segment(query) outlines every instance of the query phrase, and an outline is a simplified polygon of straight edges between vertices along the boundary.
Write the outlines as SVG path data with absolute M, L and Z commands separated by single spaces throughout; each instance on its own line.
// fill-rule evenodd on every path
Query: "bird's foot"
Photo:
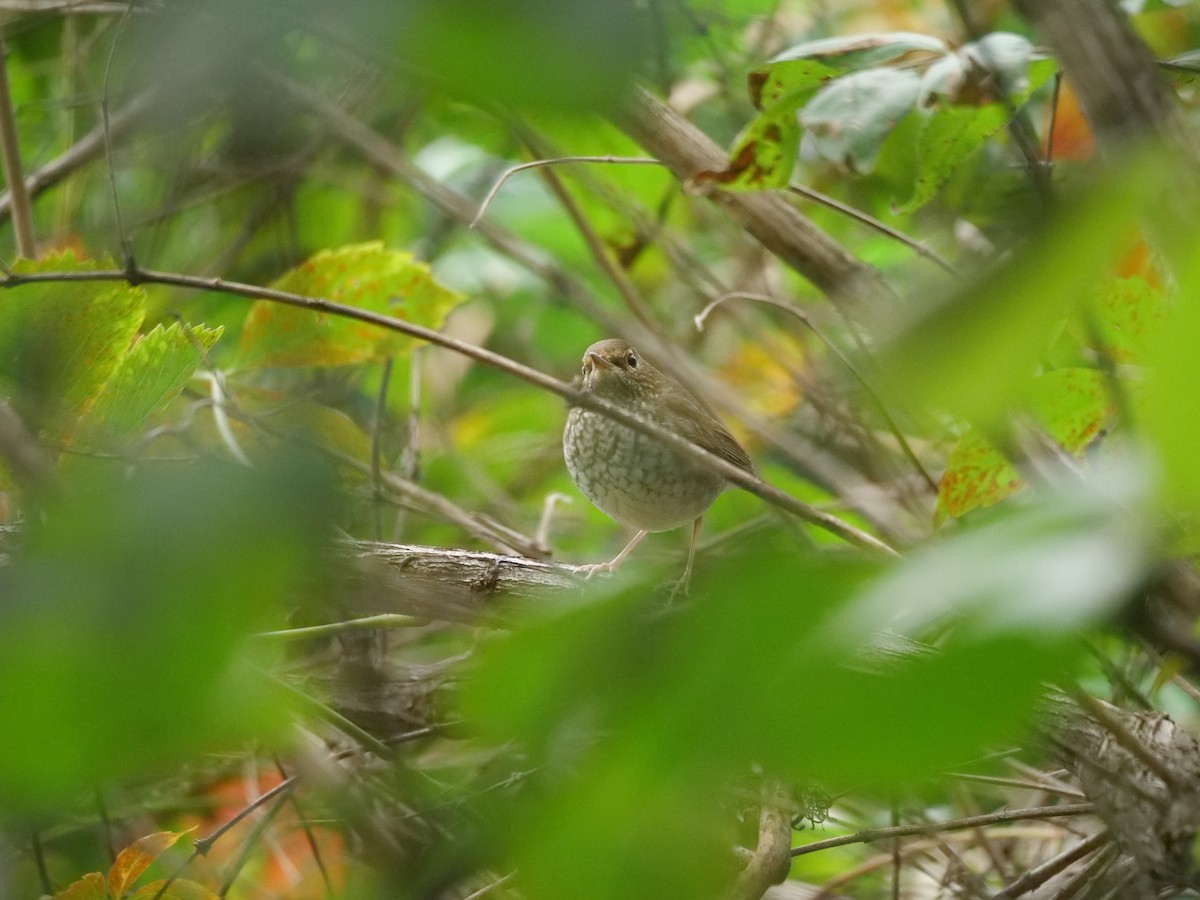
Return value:
M 616 567 L 611 561 L 607 563 L 588 564 L 573 566 L 572 571 L 577 574 L 584 574 L 585 580 L 589 580 L 598 573 L 610 574 L 615 571 Z
M 689 598 L 690 577 L 686 576 L 672 583 L 667 597 L 666 604 L 668 607 L 677 601 L 685 601 Z

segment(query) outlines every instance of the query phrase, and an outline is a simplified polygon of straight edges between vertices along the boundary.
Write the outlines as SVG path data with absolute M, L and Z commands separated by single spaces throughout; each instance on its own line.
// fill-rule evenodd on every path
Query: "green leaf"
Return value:
M 1094 335 L 1085 332 L 1079 335 L 1080 342 L 1086 344 L 1099 337 L 1100 349 L 1116 363 L 1127 364 L 1140 364 L 1145 362 L 1148 343 L 1168 315 L 1168 302 L 1161 289 L 1153 286 L 1139 276 L 1106 281 L 1091 297 L 1086 310 L 1091 317 L 1098 334 Z
M 31 283 L 0 292 L 0 394 L 12 396 L 14 406 L 32 432 L 59 441 L 71 431 L 79 414 L 95 400 L 121 362 L 142 321 L 145 310 L 144 290 L 101 282 Z M 69 251 L 35 261 L 19 260 L 13 270 L 19 274 L 49 271 L 80 271 L 105 267 L 109 264 L 78 259 Z
M 1129 168 L 1090 189 L 1085 196 L 1065 206 L 1006 266 L 932 309 L 881 353 L 882 381 L 894 403 L 916 409 L 942 409 L 988 430 L 995 418 L 1019 403 L 1021 390 L 1053 336 L 1121 253 L 1136 215 L 1148 208 L 1162 187 L 1161 171 L 1142 166 Z
M 322 251 L 272 284 L 274 289 L 338 302 L 436 329 L 462 297 L 437 283 L 428 267 L 405 252 L 385 249 L 380 241 Z M 342 366 L 406 354 L 416 343 L 409 337 L 352 319 L 258 300 L 248 313 L 240 344 L 241 366 Z
M 1006 456 L 1002 453 L 976 429 L 971 428 L 959 438 L 949 454 L 944 471 L 938 485 L 937 510 L 936 517 L 939 521 L 946 515 L 959 517 L 976 508 L 985 508 L 999 502 L 1025 486 L 1025 481 Z
M 823 84 L 835 78 L 841 70 L 813 59 L 791 59 L 771 62 L 752 70 L 748 76 L 748 89 L 755 106 L 761 110 L 772 109 L 785 106 L 796 110 Z
M 1132 395 L 1137 404 L 1133 414 L 1158 462 L 1159 501 L 1172 517 L 1185 513 L 1190 522 L 1200 510 L 1200 480 L 1195 475 L 1200 452 L 1200 416 L 1196 412 L 1197 384 L 1196 349 L 1200 344 L 1200 259 L 1194 251 L 1200 231 L 1194 221 L 1177 218 L 1178 209 L 1194 210 L 1196 193 L 1182 194 L 1189 182 L 1179 178 L 1175 183 L 1182 195 L 1164 206 L 1157 238 L 1166 245 L 1177 287 L 1159 325 L 1147 330 L 1134 310 L 1140 307 L 1135 287 L 1135 306 L 1130 310 L 1135 322 L 1129 324 L 1130 332 L 1145 334 L 1144 352 L 1139 348 L 1136 354 L 1145 365 L 1146 378 L 1141 390 Z
M 793 107 L 777 111 L 773 108 L 771 112 L 761 114 L 751 121 L 738 137 L 731 152 L 729 165 L 722 171 L 702 171 L 696 174 L 693 180 L 698 183 L 712 182 L 736 190 L 760 190 L 786 187 L 796 162 L 800 140 L 800 129 Z
M 919 92 L 920 78 L 911 71 L 878 68 L 865 70 L 839 78 L 819 90 L 800 113 L 800 123 L 810 134 L 814 149 L 824 158 L 853 172 L 868 173 L 873 167 L 883 140 L 901 118 L 913 109 Z
M 120 360 L 115 373 L 88 412 L 84 421 L 85 438 L 111 440 L 136 434 L 150 416 L 163 408 L 181 392 L 202 360 L 202 354 L 212 348 L 223 330 L 174 323 L 165 329 L 160 325 L 138 339 Z
M 1047 436 L 1071 456 L 1079 459 L 1101 432 L 1112 425 L 1115 413 L 1104 373 L 1092 369 L 1072 368 L 1045 373 L 1031 380 L 1026 402 Z M 975 428 L 967 431 L 951 451 L 938 490 L 938 510 L 958 518 L 973 509 L 993 505 L 1023 487 L 1025 482 L 1006 457 Z
M 917 177 L 913 196 L 897 210 L 898 214 L 908 214 L 922 207 L 931 200 L 961 164 L 982 146 L 989 137 L 1005 126 L 1007 111 L 997 103 L 980 107 L 964 106 L 948 106 L 937 109 L 930 117 L 922 129 L 919 141 Z

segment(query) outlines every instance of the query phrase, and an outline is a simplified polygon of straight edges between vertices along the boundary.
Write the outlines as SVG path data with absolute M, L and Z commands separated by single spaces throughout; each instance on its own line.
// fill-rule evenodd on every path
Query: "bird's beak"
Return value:
M 611 368 L 613 364 L 595 352 L 587 352 L 584 357 L 584 364 L 590 368 L 596 368 L 597 366 L 601 368 Z

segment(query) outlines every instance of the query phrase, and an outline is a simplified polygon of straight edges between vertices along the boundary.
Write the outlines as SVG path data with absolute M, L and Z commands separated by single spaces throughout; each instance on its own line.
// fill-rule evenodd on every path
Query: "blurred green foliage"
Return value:
M 438 699 L 403 715 L 438 732 L 360 765 L 361 748 L 293 706 L 273 677 L 325 702 L 349 667 L 331 643 L 280 653 L 256 633 L 356 616 L 333 591 L 335 536 L 490 550 L 478 533 L 413 500 L 397 503 L 372 480 L 371 466 L 441 495 L 469 513 L 533 536 L 548 495 L 565 493 L 546 534 L 557 559 L 606 559 L 629 537 L 577 494 L 561 462 L 562 402 L 503 374 L 359 323 L 222 293 L 124 282 L 39 282 L 0 290 L 0 388 L 53 472 L 45 485 L 2 472 L 9 519 L 19 520 L 0 570 L 0 825 L 19 840 L 59 804 L 78 812 L 64 830 L 96 826 L 90 794 L 122 787 L 123 824 L 169 828 L 210 781 L 277 754 L 298 771 L 309 818 L 347 835 L 346 897 L 443 896 L 507 874 L 521 898 L 722 897 L 740 868 L 731 847 L 755 844 L 754 811 L 764 777 L 835 799 L 842 820 L 816 826 L 831 833 L 884 824 L 904 802 L 938 816 L 959 800 L 934 780 L 948 768 L 986 770 L 995 751 L 1025 741 L 1047 681 L 1108 685 L 1079 639 L 1107 626 L 1123 660 L 1138 653 L 1114 624 L 1157 569 L 1196 547 L 1200 264 L 1191 180 L 1171 157 L 1059 160 L 1045 181 L 1031 176 L 1008 128 L 1017 112 L 1046 147 L 1056 69 L 1011 14 L 997 14 L 970 40 L 931 3 L 900 3 L 884 30 L 870 5 L 622 2 L 449 0 L 351 4 L 206 0 L 128 14 L 16 15 L 4 23 L 24 166 L 37 171 L 96 129 L 103 95 L 117 124 L 110 159 L 97 149 L 35 194 L 34 225 L 47 253 L 16 274 L 113 269 L 124 239 L 147 268 L 240 280 L 354 305 L 440 329 L 569 380 L 586 345 L 646 318 L 666 345 L 720 373 L 728 395 L 694 381 L 736 429 L 771 482 L 899 546 L 902 559 L 863 560 L 827 532 L 768 516 L 750 494 L 728 493 L 710 511 L 691 598 L 669 606 L 662 586 L 678 573 L 683 537 L 652 536 L 619 575 L 488 619 L 504 633 L 435 620 L 393 636 L 388 663 Z M 534 171 L 513 174 L 475 229 L 469 219 L 504 170 L 535 155 L 641 155 L 608 116 L 635 82 L 652 84 L 727 149 L 730 162 L 704 189 L 812 187 L 915 239 L 917 247 L 822 206 L 803 211 L 896 290 L 895 309 L 832 309 L 809 283 L 751 242 L 722 212 L 655 166 L 557 167 L 571 210 Z M 1196 14 L 1150 3 L 1137 24 L 1163 54 L 1200 44 Z M 692 317 L 732 290 L 764 292 L 802 307 L 821 337 L 768 309 L 731 300 L 698 331 Z M 56 882 L 107 867 L 77 834 L 53 841 Z M 799 860 L 796 877 L 824 880 L 864 862 L 862 853 Z M 897 424 L 888 423 L 840 359 L 848 354 Z M 977 77 L 980 53 L 997 66 L 1004 97 Z M 639 306 L 626 302 L 597 254 L 620 269 Z M 896 432 L 939 484 L 926 491 Z M 1084 126 L 1062 106 L 1055 133 Z M 1129 681 L 1158 685 L 1144 659 Z

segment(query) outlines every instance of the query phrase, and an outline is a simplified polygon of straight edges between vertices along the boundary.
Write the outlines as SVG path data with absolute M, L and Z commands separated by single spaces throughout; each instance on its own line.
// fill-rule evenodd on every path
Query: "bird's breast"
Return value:
M 569 414 L 564 436 L 564 455 L 569 472 L 579 488 L 590 501 L 612 518 L 636 528 L 652 531 L 668 530 L 693 520 L 704 512 L 724 487 L 724 478 L 683 457 L 655 439 L 598 413 L 575 407 Z

